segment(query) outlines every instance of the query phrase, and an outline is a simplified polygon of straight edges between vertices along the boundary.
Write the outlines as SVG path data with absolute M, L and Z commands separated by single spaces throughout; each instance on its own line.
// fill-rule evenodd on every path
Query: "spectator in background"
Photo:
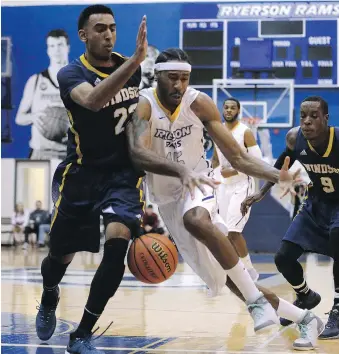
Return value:
M 45 210 L 42 209 L 42 202 L 37 200 L 36 205 L 36 209 L 30 214 L 28 224 L 25 228 L 24 232 L 25 236 L 25 241 L 23 247 L 23 249 L 27 249 L 29 239 L 29 235 L 34 232 L 38 237 L 39 227 L 42 224 L 46 224 L 47 221 L 49 217 L 49 213 Z
M 153 207 L 152 205 L 148 205 L 145 211 L 143 218 L 143 232 L 144 234 L 149 233 L 153 233 L 164 234 L 164 229 L 160 227 L 159 226 L 159 219 L 157 214 L 153 212 Z
M 22 203 L 17 203 L 19 204 L 16 204 L 14 212 L 11 219 L 13 238 L 13 245 L 15 245 L 19 243 L 21 243 L 23 236 L 25 227 L 27 226 L 28 220 L 28 214 L 24 209 L 24 207 Z

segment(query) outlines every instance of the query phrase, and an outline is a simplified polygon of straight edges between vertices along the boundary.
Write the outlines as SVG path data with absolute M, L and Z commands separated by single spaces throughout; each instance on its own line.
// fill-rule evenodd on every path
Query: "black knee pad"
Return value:
M 337 228 L 333 228 L 330 232 L 330 244 L 333 257 L 334 258 L 339 261 L 339 227 L 335 227 Z
M 289 262 L 287 255 L 279 250 L 276 254 L 274 260 L 275 260 L 275 264 L 278 270 L 282 273 L 285 268 L 288 267 L 288 260 Z

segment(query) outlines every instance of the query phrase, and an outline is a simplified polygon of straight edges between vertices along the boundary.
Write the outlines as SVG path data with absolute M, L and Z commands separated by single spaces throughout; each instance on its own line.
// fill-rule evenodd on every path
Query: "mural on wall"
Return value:
M 260 1 L 256 4 L 232 3 L 223 4 L 211 3 L 180 3 L 111 5 L 114 12 L 117 25 L 117 42 L 114 50 L 128 56 L 134 53 L 137 28 L 143 15 L 147 14 L 149 47 L 146 59 L 142 64 L 142 80 L 140 88 L 155 87 L 154 72 L 154 62 L 160 51 L 169 47 L 181 47 L 187 51 L 192 62 L 191 84 L 212 97 L 212 78 L 234 78 L 241 64 L 241 48 L 248 38 L 262 35 L 264 43 L 271 43 L 273 50 L 272 64 L 281 75 L 296 75 L 296 82 L 304 85 L 294 89 L 294 125 L 298 125 L 298 112 L 300 103 L 306 95 L 322 95 L 329 103 L 330 113 L 339 111 L 338 88 L 334 88 L 338 80 L 337 37 L 339 23 L 328 19 L 336 16 L 338 8 L 329 2 L 321 4 L 309 2 L 297 5 L 293 2 L 283 4 Z M 10 112 L 11 137 L 2 143 L 2 157 L 40 159 L 63 158 L 66 152 L 68 119 L 59 96 L 56 74 L 61 67 L 83 54 L 84 46 L 77 36 L 77 20 L 81 11 L 86 5 L 2 7 L 2 36 L 11 38 L 13 75 L 10 82 L 11 98 L 13 108 Z M 262 130 L 258 134 L 263 150 L 277 158 L 283 149 L 287 128 Z M 285 21 L 296 20 L 288 31 L 304 31 L 298 36 L 294 33 L 279 34 Z M 206 136 L 206 153 L 211 158 L 213 151 L 213 142 Z M 245 91 L 234 94 L 242 101 L 249 101 L 249 95 Z M 331 123 L 339 125 L 339 118 L 332 113 Z M 267 97 L 268 112 L 273 105 L 272 97 Z M 282 109 L 277 119 L 285 119 Z M 216 103 L 220 109 L 224 96 Z M 321 90 L 316 84 L 323 84 Z M 320 18 L 313 22 L 315 16 Z
M 29 77 L 26 83 L 15 119 L 16 124 L 22 126 L 31 126 L 31 137 L 29 143 L 30 150 L 29 157 L 36 160 L 63 159 L 66 155 L 67 133 L 69 126 L 69 121 L 68 116 L 60 97 L 59 89 L 57 79 L 57 73 L 62 67 L 68 64 L 68 58 L 70 49 L 69 36 L 63 29 L 53 29 L 46 35 L 47 54 L 49 61 L 48 67 L 37 73 Z

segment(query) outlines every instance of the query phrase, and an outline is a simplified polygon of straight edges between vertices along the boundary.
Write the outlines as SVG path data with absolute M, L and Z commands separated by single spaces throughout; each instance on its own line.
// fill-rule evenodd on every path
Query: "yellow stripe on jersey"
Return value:
M 62 193 L 65 183 L 65 179 L 68 172 L 72 164 L 73 163 L 69 163 L 66 167 L 64 172 L 62 176 L 62 180 L 61 184 L 59 188 L 59 196 L 57 201 L 55 204 L 54 214 L 51 223 L 50 229 L 52 229 L 54 223 L 58 214 L 58 208 L 60 205 L 62 198 Z
M 108 77 L 109 75 L 102 72 L 98 70 L 89 63 L 85 57 L 84 53 L 83 55 L 80 56 L 80 60 L 85 67 L 89 70 L 104 78 Z
M 82 159 L 83 155 L 80 149 L 80 138 L 78 133 L 74 128 L 74 121 L 72 115 L 70 111 L 67 111 L 70 121 L 71 124 L 70 129 L 73 134 L 75 138 L 76 146 L 76 153 L 78 157 L 77 162 L 77 163 L 81 165 L 82 163 Z
M 332 150 L 334 138 L 334 127 L 330 127 L 330 133 L 329 142 L 326 150 L 323 156 L 321 157 L 328 157 L 330 154 Z M 313 152 L 317 153 L 315 149 L 313 147 L 309 141 L 307 141 L 309 147 Z
M 181 106 L 181 104 L 179 104 L 173 114 L 167 109 L 163 106 L 158 97 L 156 92 L 156 88 L 155 90 L 154 88 L 153 93 L 157 103 L 159 106 L 164 112 L 171 122 L 174 122 L 177 118 L 180 112 Z

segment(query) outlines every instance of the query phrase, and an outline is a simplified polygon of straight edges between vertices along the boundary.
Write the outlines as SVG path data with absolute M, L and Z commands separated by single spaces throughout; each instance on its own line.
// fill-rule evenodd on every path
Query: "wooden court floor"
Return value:
M 294 353 L 291 346 L 298 333 L 294 326 L 283 328 L 277 327 L 266 333 L 256 335 L 253 330 L 252 321 L 243 303 L 225 290 L 225 294 L 216 298 L 209 298 L 205 287 L 186 264 L 180 264 L 176 273 L 170 280 L 157 286 L 143 284 L 138 281 L 127 271 L 116 295 L 108 304 L 103 316 L 99 320 L 99 334 L 111 321 L 115 321 L 106 334 L 97 340 L 96 346 L 109 354 L 118 353 L 240 353 L 247 354 L 275 353 L 279 354 Z M 54 336 L 46 343 L 42 343 L 35 335 L 35 320 L 37 301 L 40 301 L 42 282 L 40 271 L 40 264 L 47 251 L 32 249 L 27 250 L 2 248 L 1 254 L 2 274 L 2 285 L 1 302 L 2 308 L 1 327 L 2 353 L 21 354 L 60 354 L 64 352 L 68 339 L 68 333 L 74 329 L 82 314 L 94 272 L 101 259 L 101 254 L 93 255 L 86 253 L 77 254 L 61 284 L 61 298 L 57 312 L 58 324 Z M 323 300 L 314 312 L 325 320 L 332 304 L 333 289 L 332 278 L 332 264 L 328 261 L 318 260 L 316 256 L 311 255 L 306 258 L 305 268 L 309 285 L 321 294 Z M 277 272 L 271 255 L 254 255 L 253 259 L 260 274 L 260 284 L 269 287 L 280 296 L 290 301 L 294 300 L 293 293 L 282 277 Z M 330 341 L 318 341 L 318 349 L 309 353 L 339 354 L 339 339 Z

